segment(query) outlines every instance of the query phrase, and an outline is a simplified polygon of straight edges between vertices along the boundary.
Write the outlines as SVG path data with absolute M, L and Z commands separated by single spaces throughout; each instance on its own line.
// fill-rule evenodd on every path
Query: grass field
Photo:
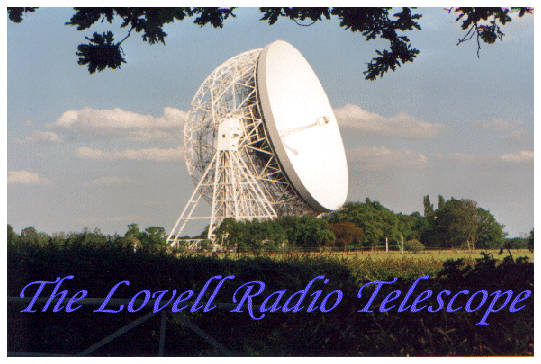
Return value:
M 445 262 L 463 260 L 457 267 L 461 269 L 472 269 L 482 260 L 484 252 L 489 254 L 491 258 L 497 261 L 495 265 L 499 266 L 509 254 L 509 250 L 499 254 L 499 250 L 486 251 L 480 250 L 472 252 L 447 250 L 415 253 L 407 252 L 403 254 L 395 251 L 386 254 L 384 250 L 365 252 L 311 252 L 265 253 L 257 255 L 249 253 L 237 253 L 222 255 L 218 254 L 218 257 L 233 259 L 246 259 L 251 260 L 257 257 L 262 257 L 288 264 L 298 264 L 306 266 L 328 263 L 346 267 L 359 283 L 394 277 L 401 277 L 405 279 L 415 279 L 423 275 L 434 277 L 446 268 Z M 529 263 L 533 263 L 534 255 L 527 250 L 511 250 L 514 263 L 521 257 L 527 257 Z
M 325 256 L 340 259 L 342 258 L 351 259 L 355 258 L 360 260 L 368 258 L 375 260 L 382 260 L 393 259 L 400 260 L 404 258 L 408 260 L 414 259 L 417 260 L 426 260 L 430 261 L 435 260 L 442 262 L 451 259 L 464 259 L 466 263 L 474 264 L 476 259 L 481 258 L 483 252 L 491 254 L 493 258 L 501 261 L 510 254 L 507 250 L 500 254 L 500 249 L 496 250 L 474 250 L 473 252 L 465 251 L 435 250 L 415 253 L 407 252 L 401 253 L 397 251 L 391 251 L 386 254 L 384 250 L 369 251 L 333 252 L 289 252 L 285 253 L 279 252 L 263 253 L 262 256 L 279 258 L 289 256 L 299 255 L 306 256 Z M 525 249 L 515 249 L 511 251 L 513 258 L 523 257 L 527 257 L 530 262 L 534 263 L 534 254 Z M 230 257 L 235 255 L 244 256 L 252 256 L 251 253 L 228 254 Z
M 372 259 L 400 259 L 405 257 L 409 258 L 424 259 L 434 259 L 438 260 L 459 259 L 461 258 L 474 260 L 482 257 L 482 252 L 492 254 L 494 259 L 501 260 L 510 253 L 506 251 L 499 255 L 500 250 L 476 250 L 472 253 L 465 251 L 456 251 L 456 252 L 441 250 L 443 251 L 436 251 L 415 253 L 407 252 L 402 253 L 393 251 L 386 254 L 385 251 L 365 252 L 355 252 L 345 253 L 341 252 L 333 253 L 316 253 L 319 254 L 328 254 L 346 258 L 355 256 L 358 258 L 369 257 Z M 534 254 L 529 252 L 526 248 L 522 250 L 512 250 L 511 253 L 515 259 L 516 258 L 525 256 L 529 258 L 530 262 L 534 262 Z

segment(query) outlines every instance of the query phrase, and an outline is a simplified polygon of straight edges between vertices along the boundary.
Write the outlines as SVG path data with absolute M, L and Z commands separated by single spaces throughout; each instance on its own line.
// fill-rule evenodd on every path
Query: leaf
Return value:
M 77 49 L 76 55 L 79 57 L 78 62 L 79 65 L 87 65 L 90 74 L 93 74 L 97 70 L 100 72 L 107 68 L 115 69 L 120 68 L 122 63 L 126 63 L 120 48 L 120 43 L 115 44 L 112 32 L 108 31 L 107 33 L 98 34 L 96 31 L 93 35 L 93 38 L 86 38 L 91 42 L 88 44 L 80 44 Z
M 33 12 L 38 8 L 34 7 L 8 7 L 7 10 L 8 14 L 8 18 L 12 21 L 16 23 L 18 23 L 22 22 L 22 15 L 27 12 Z

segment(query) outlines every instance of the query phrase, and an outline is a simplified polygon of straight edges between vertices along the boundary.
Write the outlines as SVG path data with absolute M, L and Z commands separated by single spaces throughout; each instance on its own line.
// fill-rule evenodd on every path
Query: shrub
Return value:
M 406 241 L 404 244 L 404 248 L 406 251 L 410 251 L 415 253 L 423 251 L 425 248 L 425 247 L 420 241 L 416 239 L 411 239 L 413 240 Z

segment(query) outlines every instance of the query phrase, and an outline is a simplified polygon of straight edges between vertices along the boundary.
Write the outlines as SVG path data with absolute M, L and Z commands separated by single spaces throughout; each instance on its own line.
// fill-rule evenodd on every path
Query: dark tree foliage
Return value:
M 283 216 L 273 220 L 269 220 L 237 221 L 233 219 L 225 219 L 215 231 L 216 238 L 219 244 L 229 250 L 241 252 L 249 251 L 253 253 L 258 253 L 264 250 L 271 251 L 276 251 L 292 247 L 310 250 L 324 246 L 334 242 L 335 238 L 329 227 L 328 221 L 311 216 L 293 217 L 295 216 Z
M 25 13 L 29 12 L 33 12 L 38 8 L 32 7 L 7 7 L 8 17 L 12 22 L 18 23 L 22 22 L 22 15 Z
M 425 209 L 425 216 L 427 219 L 427 225 L 421 235 L 420 241 L 426 246 L 435 247 L 460 248 L 467 248 L 471 250 L 478 248 L 487 249 L 493 249 L 501 247 L 504 235 L 503 230 L 504 226 L 496 221 L 493 215 L 487 210 L 478 207 L 475 201 L 464 199 L 459 200 L 452 198 L 446 201 L 440 194 L 438 197 L 438 208 L 434 211 L 426 206 L 431 206 L 428 195 L 424 197 Z
M 121 53 L 120 43 L 114 43 L 113 34 L 110 30 L 106 33 L 99 34 L 95 31 L 92 38 L 84 37 L 91 43 L 87 44 L 79 44 L 76 54 L 79 58 L 77 63 L 80 65 L 88 65 L 88 69 L 91 75 L 97 70 L 101 72 L 108 67 L 113 69 L 120 68 L 122 63 L 126 63 Z
M 12 226 L 8 224 L 7 227 L 7 242 L 8 246 L 9 246 L 16 243 L 17 241 L 17 236 L 15 232 L 14 231 Z
M 123 41 L 130 37 L 132 31 L 142 34 L 142 39 L 150 44 L 165 43 L 166 32 L 162 29 L 164 25 L 176 21 L 181 21 L 189 17 L 195 17 L 193 22 L 201 27 L 209 23 L 216 28 L 221 28 L 227 18 L 234 17 L 234 8 L 217 8 L 182 7 L 178 8 L 74 8 L 76 14 L 65 24 L 75 26 L 77 30 L 86 30 L 98 21 L 111 23 L 116 18 L 121 18 L 121 28 L 128 28 L 128 32 L 122 40 L 116 42 L 113 32 L 109 31 L 100 34 L 95 31 L 91 38 L 85 37 L 88 42 L 77 47 L 78 64 L 86 66 L 91 74 L 97 70 L 101 72 L 106 68 L 116 69 L 126 62 L 121 45 Z M 304 8 L 260 7 L 261 20 L 273 25 L 281 18 L 289 19 L 302 26 L 310 26 L 316 22 L 338 17 L 340 27 L 353 32 L 360 32 L 366 40 L 383 39 L 389 42 L 388 48 L 376 51 L 376 55 L 367 65 L 367 69 L 364 73 L 367 80 L 374 80 L 390 70 L 394 71 L 404 63 L 411 62 L 421 52 L 416 48 L 412 47 L 409 38 L 402 32 L 422 29 L 418 22 L 422 15 L 412 12 L 413 8 L 404 7 L 398 12 L 391 14 L 392 8 Z M 533 8 L 464 8 L 458 7 L 453 10 L 458 16 L 456 21 L 462 21 L 461 27 L 467 32 L 458 44 L 477 36 L 479 57 L 480 41 L 490 44 L 503 37 L 502 26 L 511 21 L 510 12 L 518 12 L 520 17 L 527 13 L 533 13 Z M 22 22 L 22 15 L 28 12 L 34 12 L 36 8 L 7 8 L 9 19 L 17 23 Z M 450 14 L 453 8 L 446 9 Z
M 331 16 L 337 16 L 340 20 L 340 26 L 353 32 L 359 31 L 368 40 L 379 38 L 390 41 L 389 49 L 376 50 L 377 57 L 373 58 L 371 62 L 367 64 L 366 79 L 375 80 L 377 76 L 381 77 L 390 69 L 394 71 L 402 63 L 411 62 L 419 54 L 419 50 L 411 47 L 409 39 L 405 36 L 399 36 L 396 31 L 421 30 L 417 20 L 421 18 L 421 14 L 412 14 L 411 8 L 402 8 L 401 12 L 390 15 L 391 8 L 259 8 L 264 15 L 261 20 L 268 21 L 270 25 L 274 24 L 279 17 L 285 17 L 297 22 L 297 19 L 303 21 L 308 18 L 312 21 L 310 25 L 325 18 L 329 20 Z
M 24 287 L 30 283 L 72 275 L 73 279 L 64 282 L 59 292 L 49 284 L 40 292 L 40 297 L 67 294 L 59 312 L 53 311 L 54 304 L 43 310 L 45 303 L 35 303 L 33 313 L 21 312 L 24 306 L 8 298 L 6 327 L 8 353 L 43 353 L 75 356 L 115 332 L 125 331 L 111 343 L 100 348 L 91 356 L 155 356 L 161 344 L 167 356 L 215 356 L 220 354 L 185 325 L 177 325 L 174 318 L 181 315 L 224 346 L 236 356 L 319 356 L 324 357 L 359 356 L 534 356 L 534 265 L 525 258 L 505 257 L 501 262 L 486 254 L 480 259 L 461 259 L 444 261 L 406 258 L 397 260 L 347 259 L 325 255 L 291 255 L 278 260 L 267 257 L 220 257 L 193 255 L 154 254 L 144 250 L 120 249 L 116 246 L 97 247 L 93 245 L 44 247 L 38 245 L 24 246 L 18 244 L 7 248 L 6 290 L 8 297 L 19 298 Z M 192 312 L 188 301 L 182 313 L 172 314 L 171 306 L 164 308 L 167 320 L 165 340 L 159 334 L 162 320 L 159 314 L 129 331 L 124 328 L 155 309 L 152 300 L 132 313 L 126 308 L 115 314 L 95 312 L 96 306 L 74 304 L 75 312 L 61 312 L 76 291 L 84 288 L 90 297 L 106 297 L 117 283 L 127 280 L 131 285 L 120 285 L 112 298 L 130 299 L 144 290 L 155 296 L 164 294 L 161 305 L 189 290 L 201 294 L 201 304 L 208 300 L 215 286 L 203 288 L 208 279 L 216 275 L 236 277 L 225 282 L 214 298 L 213 303 L 230 303 L 240 285 L 255 279 L 265 283 L 265 291 L 249 301 L 257 315 L 259 305 L 267 304 L 266 316 L 260 320 L 252 319 L 245 308 L 241 313 L 219 308 Z M 279 309 L 290 296 L 302 300 L 301 312 L 283 312 Z M 318 308 L 328 296 L 327 309 L 332 303 L 337 289 L 344 293 L 340 304 L 330 311 L 321 312 Z M 396 283 L 383 285 L 374 296 L 375 284 L 364 287 L 361 297 L 356 296 L 361 286 L 372 281 L 389 281 L 398 276 Z M 515 297 L 527 290 L 531 293 L 527 300 L 505 300 L 508 290 Z M 489 325 L 476 325 L 491 306 L 492 312 L 486 321 Z M 329 281 L 318 280 L 308 289 L 306 283 L 321 274 Z M 34 295 L 37 286 L 25 290 L 25 298 Z M 386 299 L 394 292 L 402 293 L 395 301 Z M 475 293 L 481 290 L 491 295 L 487 300 Z M 430 279 L 421 279 L 413 289 L 414 281 L 422 275 L 429 275 Z M 268 306 L 275 300 L 281 306 L 271 311 Z M 315 302 L 315 311 L 306 313 L 310 302 Z M 309 289 L 304 299 L 294 292 Z M 398 311 L 402 299 L 407 305 L 403 311 Z M 445 290 L 453 294 L 435 297 Z M 269 293 L 283 291 L 284 297 Z M 430 297 L 422 294 L 426 291 L 434 292 Z M 369 312 L 359 312 L 366 304 Z M 455 312 L 448 312 L 449 307 L 458 308 Z M 389 312 L 381 310 L 382 305 L 389 308 Z M 503 296 L 496 301 L 495 294 Z
M 215 28 L 223 26 L 223 21 L 232 15 L 231 9 L 207 8 L 74 8 L 76 12 L 66 25 L 76 26 L 78 31 L 90 28 L 96 21 L 105 20 L 111 23 L 116 15 L 122 19 L 121 28 L 129 27 L 128 35 L 120 41 L 115 43 L 112 31 L 100 34 L 94 33 L 93 38 L 86 38 L 90 44 L 79 44 L 77 54 L 79 65 L 88 65 L 88 69 L 91 74 L 97 70 L 101 72 L 108 67 L 113 69 L 120 68 L 122 63 L 126 63 L 121 45 L 123 41 L 130 37 L 132 30 L 138 33 L 142 32 L 142 40 L 152 45 L 158 43 L 164 44 L 167 33 L 163 30 L 163 26 L 176 20 L 181 21 L 188 17 L 196 16 L 194 23 L 201 26 L 211 23 Z
M 462 20 L 462 29 L 467 31 L 466 35 L 458 41 L 457 45 L 463 42 L 472 39 L 475 35 L 478 46 L 477 54 L 478 58 L 481 47 L 481 40 L 488 44 L 493 44 L 497 39 L 502 40 L 504 35 L 501 27 L 512 20 L 509 14 L 512 11 L 518 11 L 521 18 L 526 13 L 532 13 L 534 9 L 525 7 L 517 8 L 484 8 L 458 7 L 454 11 L 458 14 L 456 21 Z M 451 12 L 452 8 L 447 10 Z
M 284 216 L 271 220 L 237 221 L 229 218 L 224 220 L 214 232 L 217 239 L 217 243 L 229 251 L 260 253 L 264 252 L 287 251 L 291 249 L 308 251 L 321 250 L 325 247 L 333 249 L 338 248 L 342 250 L 383 247 L 386 241 L 390 249 L 423 250 L 425 246 L 429 248 L 480 249 L 496 249 L 502 247 L 504 240 L 503 225 L 497 222 L 490 211 L 477 207 L 474 201 L 439 198 L 438 209 L 434 210 L 429 198 L 425 196 L 423 201 L 425 206 L 425 217 L 418 212 L 407 215 L 393 212 L 377 201 L 372 201 L 368 198 L 363 202 L 348 202 L 340 209 L 319 218 L 312 216 Z M 50 236 L 31 227 L 24 228 L 19 235 L 8 224 L 7 235 L 8 245 L 65 247 L 70 246 L 96 246 L 101 247 L 112 246 L 128 251 L 143 251 L 153 254 L 168 251 L 166 228 L 154 226 L 141 230 L 138 224 L 134 223 L 127 226 L 127 231 L 124 236 L 114 235 L 104 235 L 98 227 L 92 231 L 86 227 L 82 233 L 56 233 Z M 533 229 L 529 238 L 506 239 L 506 249 L 523 249 L 528 247 L 533 251 Z M 203 241 L 203 250 L 210 248 L 210 240 Z M 200 237 L 206 238 L 209 227 L 205 227 Z
M 527 238 L 523 237 L 514 237 L 512 238 L 506 238 L 503 245 L 500 250 L 500 254 L 507 250 L 514 249 L 526 249 L 528 244 Z
M 346 250 L 348 246 L 352 245 L 356 245 L 356 243 L 360 243 L 363 235 L 364 234 L 363 230 L 359 228 L 352 223 L 348 221 L 340 221 L 335 223 L 329 224 L 329 228 L 334 235 L 336 239 L 335 245 L 337 245 L 342 251 Z

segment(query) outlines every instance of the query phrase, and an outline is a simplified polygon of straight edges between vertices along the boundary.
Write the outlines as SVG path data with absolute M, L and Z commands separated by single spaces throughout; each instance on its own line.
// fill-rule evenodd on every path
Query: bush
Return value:
M 114 285 L 125 279 L 132 284 L 120 286 L 113 297 L 129 299 L 141 291 L 169 290 L 163 301 L 168 300 L 173 289 L 179 292 L 190 290 L 199 291 L 210 277 L 234 275 L 234 280 L 228 280 L 219 290 L 213 302 L 231 303 L 235 291 L 242 284 L 256 279 L 265 283 L 265 292 L 253 299 L 256 306 L 271 292 L 285 290 L 284 299 L 294 292 L 305 288 L 308 281 L 321 274 L 330 281 L 317 280 L 310 290 L 322 292 L 317 305 L 327 293 L 336 290 L 344 292 L 342 302 L 330 312 L 268 312 L 263 320 L 252 320 L 245 309 L 241 312 L 233 312 L 229 309 L 192 312 L 186 310 L 180 313 L 236 355 L 269 356 L 505 356 L 533 356 L 533 264 L 524 258 L 505 257 L 501 262 L 486 254 L 480 260 L 462 259 L 443 262 L 433 259 L 418 259 L 405 256 L 401 259 L 341 258 L 334 255 L 312 255 L 295 254 L 275 260 L 263 257 L 227 257 L 194 255 L 177 257 L 140 250 L 125 250 L 121 247 L 84 245 L 50 248 L 36 246 L 10 247 L 7 256 L 7 295 L 17 297 L 29 282 L 73 275 L 73 279 L 64 283 L 71 295 L 78 289 L 85 288 L 91 297 L 105 297 Z M 39 310 L 43 302 L 38 305 L 35 313 L 21 312 L 21 304 L 8 301 L 7 322 L 7 349 L 12 352 L 60 353 L 74 355 L 102 340 L 107 335 L 131 323 L 154 307 L 150 302 L 139 314 L 125 310 L 114 315 L 94 312 L 95 307 L 85 306 L 72 313 Z M 420 275 L 429 275 L 430 279 L 419 280 L 414 297 L 425 290 L 458 292 L 464 290 L 472 292 L 482 289 L 489 292 L 509 290 L 516 292 L 531 290 L 532 296 L 523 309 L 511 313 L 507 308 L 491 314 L 488 326 L 477 325 L 485 311 L 467 312 L 463 309 L 450 313 L 443 309 L 436 312 L 421 311 L 381 312 L 379 307 L 392 290 L 406 292 Z M 155 355 L 159 342 L 160 314 L 117 338 L 92 355 L 107 356 Z M 170 309 L 168 314 L 165 354 L 172 356 L 220 355 L 185 325 L 177 325 Z M 367 312 L 358 312 L 366 303 L 375 285 L 366 286 L 362 300 L 357 295 L 360 287 L 371 281 L 388 281 L 398 276 L 396 283 L 383 285 Z M 462 295 L 456 299 L 455 307 L 464 307 L 468 296 Z M 201 297 L 202 302 L 208 300 L 215 286 L 211 285 Z M 436 299 L 433 295 L 424 303 L 437 307 Z M 47 297 L 53 288 L 48 284 L 41 296 Z M 305 301 L 306 305 L 315 297 L 312 293 Z
M 416 239 L 411 239 L 413 240 L 406 241 L 404 244 L 404 248 L 406 251 L 410 251 L 415 253 L 423 251 L 425 248 L 425 247 L 420 241 Z

